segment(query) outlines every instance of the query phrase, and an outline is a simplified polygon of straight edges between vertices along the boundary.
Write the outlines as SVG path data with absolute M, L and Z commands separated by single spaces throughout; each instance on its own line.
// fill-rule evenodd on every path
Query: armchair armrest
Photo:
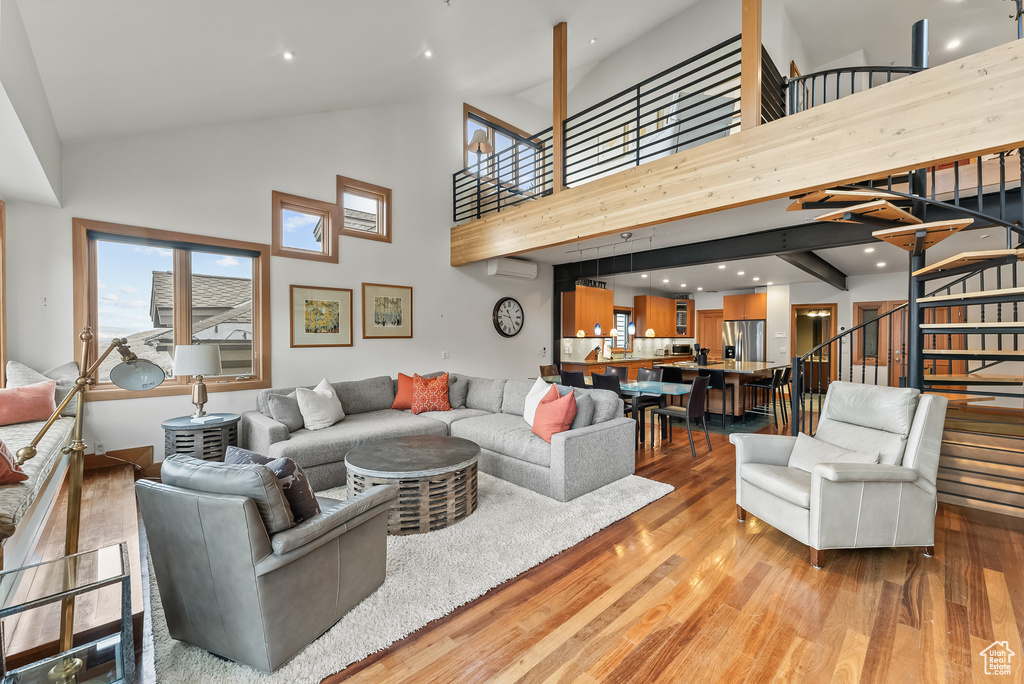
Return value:
M 788 465 L 790 456 L 796 441 L 796 437 L 781 435 L 743 434 L 734 433 L 730 436 L 730 440 L 736 447 L 737 468 L 746 463 L 757 463 L 782 466 Z
M 344 532 L 357 526 L 370 516 L 362 515 L 369 512 L 376 513 L 378 507 L 387 510 L 398 496 L 398 488 L 393 485 L 377 485 L 343 502 L 320 497 L 321 512 L 312 518 L 308 519 L 289 529 L 273 535 L 271 542 L 274 555 L 281 556 L 297 549 L 323 536 L 332 530 L 344 525 Z
M 289 439 L 289 431 L 285 425 L 266 416 L 258 411 L 247 411 L 242 414 L 240 424 L 240 442 L 243 447 L 262 454 L 267 454 L 271 444 Z
M 834 482 L 914 482 L 918 477 L 918 473 L 913 469 L 895 465 L 873 464 L 839 463 L 826 463 L 816 465 L 813 470 L 812 477 L 821 478 Z

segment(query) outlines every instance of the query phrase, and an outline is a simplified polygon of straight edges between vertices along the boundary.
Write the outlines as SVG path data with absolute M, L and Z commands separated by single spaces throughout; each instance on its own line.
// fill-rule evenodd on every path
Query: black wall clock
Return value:
M 492 320 L 495 330 L 504 337 L 509 338 L 514 337 L 523 329 L 524 317 L 523 307 L 516 299 L 509 297 L 503 297 L 495 304 L 492 315 Z

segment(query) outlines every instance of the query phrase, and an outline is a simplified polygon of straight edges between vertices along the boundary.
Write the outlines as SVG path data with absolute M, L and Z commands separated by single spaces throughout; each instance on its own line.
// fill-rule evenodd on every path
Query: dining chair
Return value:
M 560 374 L 560 384 L 564 386 L 579 388 L 586 388 L 585 377 L 583 371 L 570 371 L 562 370 Z
M 709 453 L 712 449 L 707 427 L 706 416 L 706 402 L 710 376 L 699 376 L 693 383 L 692 389 L 687 396 L 686 407 L 672 406 L 662 407 L 652 410 L 651 427 L 651 440 L 653 445 L 655 433 L 655 422 L 659 422 L 664 436 L 667 422 L 668 442 L 672 442 L 672 418 L 681 418 L 684 422 L 687 430 L 692 456 L 696 457 L 690 422 L 699 418 L 701 420 L 709 451 Z
M 675 366 L 659 366 L 655 368 L 662 370 L 662 382 L 678 384 L 691 384 L 684 380 L 683 369 Z M 682 397 L 679 397 L 679 405 L 682 406 Z M 667 402 L 671 403 L 671 398 L 669 398 Z
M 620 383 L 628 381 L 628 368 L 625 366 L 605 366 L 605 374 L 615 374 L 619 379 Z
M 709 381 L 708 390 L 713 389 L 720 390 L 721 394 L 722 420 L 722 428 L 726 429 L 726 417 L 728 409 L 727 398 L 732 398 L 733 415 L 735 412 L 736 396 L 734 386 L 725 382 L 725 374 L 723 370 L 699 369 L 699 376 L 709 377 Z
M 540 365 L 540 377 L 546 377 L 557 376 L 559 373 L 557 365 L 552 364 L 550 365 Z
M 591 375 L 594 389 L 602 389 L 611 391 L 621 398 L 624 398 L 621 391 L 619 376 L 615 373 L 607 373 L 603 374 L 593 373 Z M 624 400 L 624 415 L 635 420 L 638 419 L 632 414 L 632 401 Z M 637 445 L 639 445 L 639 438 L 640 430 L 638 429 L 636 435 Z

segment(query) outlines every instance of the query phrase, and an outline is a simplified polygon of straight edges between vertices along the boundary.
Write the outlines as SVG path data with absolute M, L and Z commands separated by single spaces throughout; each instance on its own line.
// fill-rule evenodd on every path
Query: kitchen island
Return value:
M 684 381 L 689 381 L 698 376 L 700 370 L 724 371 L 727 389 L 728 402 L 726 406 L 735 418 L 742 418 L 747 407 L 743 387 L 747 383 L 769 377 L 775 369 L 788 367 L 788 362 L 747 362 L 727 359 L 723 360 L 710 360 L 707 365 L 701 366 L 691 361 L 680 361 L 657 364 L 682 368 Z M 709 412 L 722 414 L 722 390 L 709 390 Z
M 603 358 L 591 361 L 562 361 L 561 369 L 569 371 L 582 371 L 588 378 L 592 373 L 604 374 L 607 366 L 626 366 L 628 380 L 636 380 L 637 372 L 640 368 L 652 368 L 658 365 L 670 365 L 694 359 L 692 355 L 639 356 L 633 356 L 626 358 L 615 358 L 611 359 Z

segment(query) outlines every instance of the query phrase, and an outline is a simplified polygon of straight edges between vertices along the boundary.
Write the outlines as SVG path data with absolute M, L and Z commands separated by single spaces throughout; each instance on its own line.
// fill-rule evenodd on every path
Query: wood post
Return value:
M 567 116 L 567 22 L 561 22 L 553 28 L 553 96 L 552 167 L 553 171 L 552 186 L 552 192 L 558 192 L 565 189 L 564 180 L 565 176 L 564 141 L 564 134 L 563 123 Z
M 761 23 L 762 13 L 761 0 L 742 0 L 741 70 L 741 131 L 761 124 L 762 43 L 761 38 Z

